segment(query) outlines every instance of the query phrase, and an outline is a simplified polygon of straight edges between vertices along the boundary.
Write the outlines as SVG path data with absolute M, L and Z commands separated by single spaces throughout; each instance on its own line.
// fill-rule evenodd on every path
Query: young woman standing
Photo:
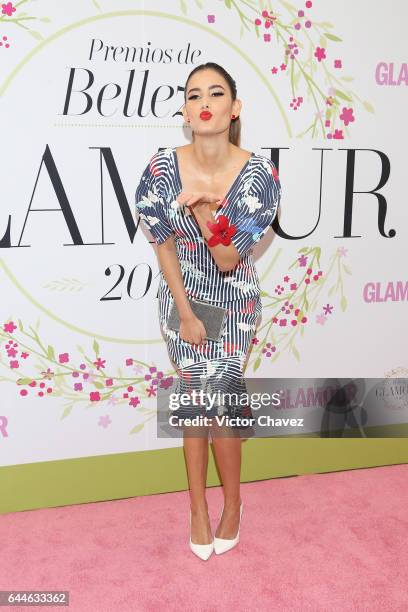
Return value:
M 268 158 L 239 148 L 241 102 L 237 97 L 235 80 L 217 63 L 209 62 L 195 68 L 188 77 L 185 87 L 184 121 L 192 128 L 192 143 L 183 146 L 163 149 L 152 156 L 144 171 L 136 192 L 136 206 L 140 216 L 155 239 L 161 271 L 159 291 L 159 316 L 170 357 L 177 369 L 180 379 L 198 387 L 203 377 L 213 392 L 240 387 L 247 354 L 256 329 L 256 322 L 262 311 L 259 280 L 253 259 L 252 248 L 268 230 L 277 212 L 281 196 L 281 188 L 276 168 Z M 213 539 L 205 494 L 208 459 L 208 430 L 202 427 L 202 435 L 184 435 L 184 447 L 190 494 L 190 549 L 205 561 L 215 549 L 217 555 L 233 548 L 239 542 L 239 529 L 243 506 L 240 494 L 241 438 L 230 426 L 228 435 L 219 427 L 211 428 L 211 437 L 224 491 L 224 509 Z M 221 341 L 207 339 L 204 323 L 192 312 L 190 299 L 196 299 L 225 308 L 227 316 Z M 217 414 L 226 413 L 236 417 L 251 416 L 250 408 L 236 405 L 227 409 L 217 406 Z M 180 318 L 179 332 L 168 328 L 167 322 L 174 301 Z

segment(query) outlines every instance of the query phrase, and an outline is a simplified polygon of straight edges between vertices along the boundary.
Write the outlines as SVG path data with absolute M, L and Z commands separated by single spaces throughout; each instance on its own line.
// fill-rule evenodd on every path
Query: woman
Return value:
M 170 357 L 176 366 L 181 381 L 191 389 L 202 384 L 203 378 L 213 393 L 222 390 L 241 387 L 245 361 L 256 327 L 256 322 L 262 311 L 259 280 L 253 261 L 252 247 L 266 233 L 274 218 L 281 198 L 281 189 L 275 165 L 267 158 L 239 148 L 241 102 L 237 97 L 235 81 L 220 65 L 210 62 L 195 68 L 188 77 L 184 92 L 183 118 L 193 132 L 193 143 L 180 147 L 163 149 L 153 155 L 145 169 L 136 192 L 136 206 L 140 216 L 155 239 L 162 276 L 159 289 L 159 316 Z M 184 447 L 190 494 L 190 549 L 205 561 L 214 550 L 218 554 L 231 549 L 238 543 L 242 507 L 240 493 L 241 439 L 234 428 L 211 427 L 211 437 L 224 491 L 224 509 L 213 540 L 205 495 L 208 460 L 208 427 L 200 428 L 201 435 L 184 435 Z M 221 341 L 207 339 L 205 325 L 192 311 L 190 299 L 200 300 L 226 308 L 227 317 Z M 217 405 L 209 415 L 225 413 L 236 417 L 252 415 L 250 408 L 237 405 L 226 407 Z M 166 323 L 174 300 L 180 319 L 179 331 L 170 330 Z

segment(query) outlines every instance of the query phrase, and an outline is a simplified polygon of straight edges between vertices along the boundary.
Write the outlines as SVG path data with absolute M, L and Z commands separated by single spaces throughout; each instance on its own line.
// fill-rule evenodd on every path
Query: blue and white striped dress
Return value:
M 202 236 L 200 228 L 193 215 L 185 215 L 176 200 L 182 189 L 176 149 L 172 147 L 159 150 L 152 157 L 144 170 L 135 195 L 136 210 L 158 245 L 162 243 L 173 234 L 185 288 L 188 296 L 216 304 L 227 308 L 227 318 L 222 339 L 218 342 L 208 339 L 205 345 L 194 345 L 181 339 L 178 332 L 168 329 L 166 324 L 174 298 L 161 272 L 159 292 L 159 320 L 166 339 L 167 348 L 182 383 L 187 385 L 183 389 L 202 388 L 204 380 L 206 392 L 219 393 L 233 393 L 237 388 L 242 389 L 243 370 L 248 350 L 255 332 L 257 320 L 262 311 L 259 278 L 254 264 L 252 246 L 261 239 L 269 228 L 277 212 L 281 196 L 281 188 L 275 164 L 264 156 L 252 153 L 250 157 L 231 186 L 221 205 L 213 214 L 216 221 L 220 213 L 228 217 L 230 223 L 238 229 L 231 239 L 242 259 L 233 270 L 224 272 L 219 270 Z M 250 408 L 231 403 L 226 410 L 224 406 L 218 406 L 216 412 L 195 406 L 193 415 L 200 414 L 211 416 L 224 413 L 230 416 L 252 416 Z M 192 408 L 185 414 L 192 415 Z

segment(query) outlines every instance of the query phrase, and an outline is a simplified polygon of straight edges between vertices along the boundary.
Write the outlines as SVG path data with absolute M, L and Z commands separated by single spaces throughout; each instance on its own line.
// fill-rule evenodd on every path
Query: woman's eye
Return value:
M 219 96 L 223 96 L 225 94 L 222 92 L 215 92 L 211 95 Z M 196 94 L 191 96 L 187 99 L 192 100 L 198 97 L 198 95 Z

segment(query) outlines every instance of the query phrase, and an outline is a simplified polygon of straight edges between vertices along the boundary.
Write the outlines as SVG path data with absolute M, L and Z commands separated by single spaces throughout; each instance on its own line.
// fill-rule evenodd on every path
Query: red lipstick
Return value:
M 212 116 L 211 112 L 207 111 L 203 111 L 200 113 L 200 117 L 201 119 L 206 121 L 210 119 Z

